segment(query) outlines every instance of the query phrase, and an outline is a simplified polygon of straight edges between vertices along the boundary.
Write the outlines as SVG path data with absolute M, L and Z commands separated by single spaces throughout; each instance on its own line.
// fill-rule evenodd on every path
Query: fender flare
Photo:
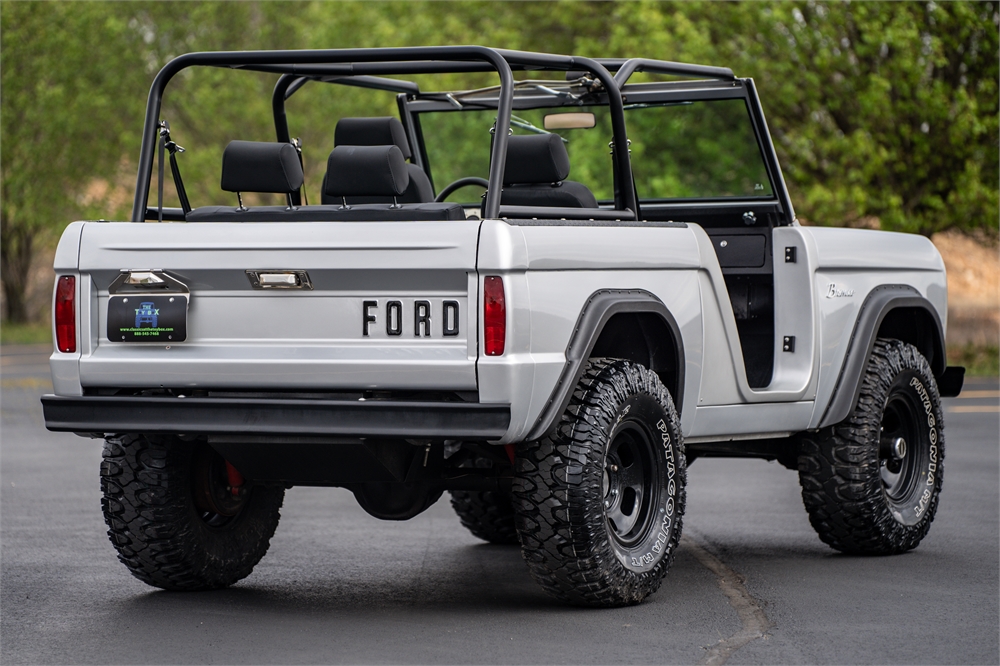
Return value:
M 585 365 L 607 322 L 615 315 L 623 313 L 651 313 L 659 316 L 673 335 L 677 362 L 677 391 L 671 391 L 676 410 L 680 415 L 683 399 L 685 360 L 683 342 L 676 320 L 663 303 L 653 294 L 645 290 L 637 289 L 626 290 L 608 289 L 595 291 L 583 306 L 566 349 L 566 363 L 554 388 L 534 425 L 527 435 L 526 440 L 534 440 L 550 434 L 569 403 L 572 393 L 584 371 Z
M 935 347 L 932 371 L 936 378 L 942 376 L 946 369 L 943 328 L 937 311 L 916 289 L 908 285 L 879 285 L 868 294 L 859 311 L 841 370 L 830 401 L 818 427 L 823 428 L 839 423 L 848 417 L 859 399 L 864 370 L 875 343 L 879 328 L 890 311 L 900 308 L 916 308 L 927 311 L 936 327 L 933 343 Z

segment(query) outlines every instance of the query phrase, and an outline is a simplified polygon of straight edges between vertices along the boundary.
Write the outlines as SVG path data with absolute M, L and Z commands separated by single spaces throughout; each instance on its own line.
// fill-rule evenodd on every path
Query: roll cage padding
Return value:
M 892 337 L 915 345 L 927 360 L 935 377 L 943 377 L 946 367 L 943 327 L 935 308 L 914 288 L 908 285 L 881 285 L 871 291 L 860 308 L 836 385 L 819 427 L 823 428 L 842 422 L 854 410 L 859 397 L 865 369 L 877 337 Z M 902 317 L 912 317 L 914 321 L 904 322 Z
M 549 435 L 557 425 L 571 398 L 573 392 L 599 339 L 612 318 L 621 314 L 650 315 L 657 318 L 666 328 L 672 339 L 661 341 L 661 345 L 669 345 L 673 374 L 667 388 L 674 400 L 678 415 L 682 409 L 685 360 L 683 342 L 676 320 L 663 303 L 653 294 L 643 289 L 630 290 L 600 290 L 591 295 L 580 314 L 565 353 L 567 361 L 554 389 L 526 439 L 533 440 Z

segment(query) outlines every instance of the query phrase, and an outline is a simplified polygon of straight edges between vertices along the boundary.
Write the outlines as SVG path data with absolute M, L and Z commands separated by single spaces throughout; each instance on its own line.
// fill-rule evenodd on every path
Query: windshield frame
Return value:
M 766 197 L 743 197 L 643 200 L 644 205 L 658 204 L 687 206 L 716 203 L 725 204 L 744 202 L 758 204 L 774 201 L 778 204 L 777 211 L 787 225 L 795 221 L 795 214 L 770 133 L 765 120 L 753 78 L 738 78 L 732 81 L 677 81 L 653 83 L 622 84 L 622 93 L 626 105 L 647 102 L 670 103 L 711 100 L 741 99 L 745 101 L 756 140 L 774 195 Z
M 773 193 L 765 196 L 681 198 L 637 198 L 639 205 L 650 212 L 654 209 L 660 213 L 673 209 L 684 210 L 716 206 L 737 208 L 747 206 L 773 208 L 782 224 L 791 224 L 796 218 L 752 78 L 720 79 L 710 80 L 684 80 L 649 83 L 620 83 L 626 124 L 629 104 L 648 103 L 659 104 L 738 99 L 744 101 L 759 153 Z M 418 94 L 400 94 L 400 111 L 408 125 L 414 128 L 411 139 L 425 169 L 429 174 L 432 165 L 427 164 L 427 155 L 419 120 L 421 114 L 432 112 L 462 113 L 462 109 L 447 97 L 458 93 L 422 92 Z M 591 92 L 569 101 L 565 96 L 546 94 L 515 82 L 511 111 L 545 108 L 571 108 L 585 106 L 606 106 L 609 102 L 606 91 Z M 464 105 L 471 109 L 496 108 L 499 96 L 480 93 L 471 99 L 463 93 Z M 550 81 L 553 88 L 571 89 L 573 82 Z M 612 60 L 609 68 L 615 70 L 621 65 Z

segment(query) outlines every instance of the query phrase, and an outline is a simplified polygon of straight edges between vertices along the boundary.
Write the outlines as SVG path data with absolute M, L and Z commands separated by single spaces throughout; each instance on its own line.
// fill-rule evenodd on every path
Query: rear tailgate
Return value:
M 82 322 L 80 376 L 83 387 L 294 389 L 476 390 L 476 254 L 479 220 L 435 222 L 179 224 L 87 223 L 82 231 L 79 271 L 91 277 L 91 309 L 98 321 Z M 122 269 L 161 269 L 190 288 L 186 341 L 170 343 L 113 341 L 108 338 L 108 288 Z M 264 270 L 306 271 L 313 289 L 260 289 L 253 286 L 247 272 Z M 420 314 L 429 316 L 429 336 L 426 324 L 417 322 Z

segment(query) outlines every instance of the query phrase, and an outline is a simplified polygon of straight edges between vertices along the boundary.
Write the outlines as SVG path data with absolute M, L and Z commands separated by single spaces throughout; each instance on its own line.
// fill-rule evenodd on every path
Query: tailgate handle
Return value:
M 301 289 L 312 290 L 313 286 L 307 272 L 303 270 L 247 270 L 246 274 L 251 284 L 254 289 Z

